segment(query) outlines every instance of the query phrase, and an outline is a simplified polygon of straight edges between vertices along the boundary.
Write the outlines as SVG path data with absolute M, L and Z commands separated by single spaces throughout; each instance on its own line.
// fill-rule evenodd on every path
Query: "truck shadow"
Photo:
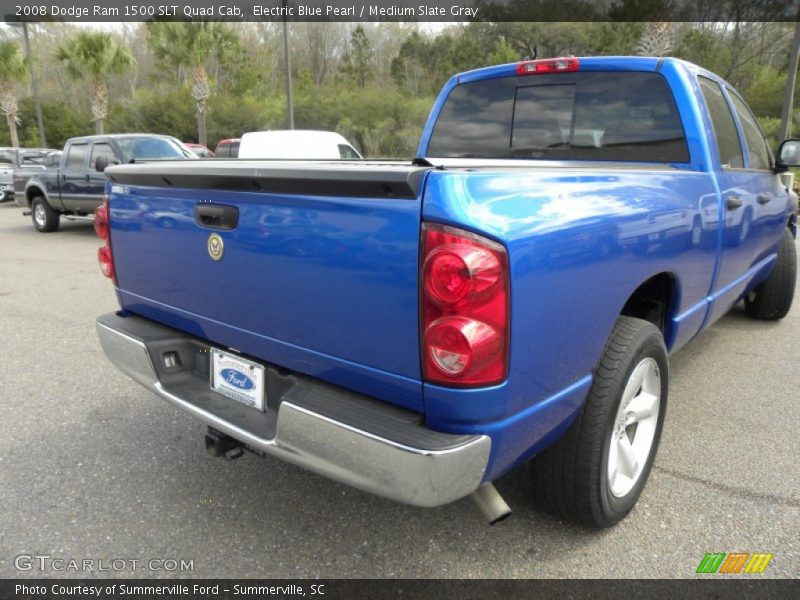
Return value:
M 85 237 L 91 237 L 96 238 L 93 224 L 89 222 L 73 222 L 62 220 L 58 230 L 50 235 L 60 236 Z
M 115 382 L 112 387 L 123 395 L 85 413 L 80 422 L 58 429 L 47 444 L 31 451 L 41 468 L 57 470 L 59 481 L 81 481 L 52 494 L 32 480 L 19 515 L 38 528 L 57 530 L 70 546 L 115 556 L 130 548 L 145 548 L 149 556 L 173 555 L 195 560 L 194 577 L 436 577 L 544 575 L 549 561 L 563 560 L 565 554 L 582 553 L 609 533 L 588 531 L 559 521 L 530 502 L 530 483 L 523 469 L 497 483 L 515 511 L 511 518 L 491 528 L 469 498 L 433 510 L 404 506 L 334 482 L 270 457 L 264 459 L 250 454 L 231 462 L 206 456 L 203 446 L 204 429 L 190 418 L 141 391 L 132 383 Z M 169 574 L 132 572 L 128 576 L 165 576 Z M 488 563 L 487 546 L 498 555 Z M 19 530 L 6 541 L 25 535 Z

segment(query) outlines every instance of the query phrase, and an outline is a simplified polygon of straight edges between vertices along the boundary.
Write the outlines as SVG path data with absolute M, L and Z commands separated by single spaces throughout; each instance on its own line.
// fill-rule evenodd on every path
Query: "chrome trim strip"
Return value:
M 144 342 L 98 322 L 97 330 L 101 345 L 111 362 L 133 379 L 154 393 L 209 425 L 258 450 L 335 480 L 396 501 L 417 506 L 430 507 L 445 504 L 469 495 L 481 484 L 491 449 L 491 439 L 484 435 L 476 435 L 464 443 L 446 450 L 432 450 L 404 445 L 330 418 L 288 401 L 282 402 L 279 410 L 275 438 L 266 439 L 253 434 L 169 392 L 160 383 Z

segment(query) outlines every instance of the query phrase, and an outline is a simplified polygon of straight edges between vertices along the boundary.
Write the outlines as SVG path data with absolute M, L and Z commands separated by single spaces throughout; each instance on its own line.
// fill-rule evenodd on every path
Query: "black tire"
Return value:
M 784 318 L 788 313 L 793 302 L 796 280 L 797 261 L 795 241 L 788 227 L 783 234 L 776 261 L 768 278 L 745 297 L 745 308 L 747 315 L 753 318 L 764 320 L 778 320 Z
M 31 214 L 33 225 L 38 231 L 46 233 L 56 231 L 60 223 L 60 214 L 52 208 L 42 196 L 35 196 L 31 202 Z
M 538 494 L 549 509 L 567 519 L 587 527 L 600 528 L 610 527 L 626 516 L 637 502 L 649 475 L 657 450 L 665 414 L 668 390 L 668 359 L 663 337 L 659 329 L 650 323 L 639 319 L 621 316 L 616 322 L 594 375 L 594 381 L 582 409 L 564 436 L 555 444 L 534 459 L 533 466 Z M 625 493 L 614 495 L 608 466 L 613 436 L 628 435 L 618 421 L 618 413 L 625 389 L 636 367 L 643 364 L 651 365 L 656 364 L 653 371 L 659 376 L 657 388 L 660 393 L 657 410 L 651 411 L 656 418 L 648 453 L 638 474 L 631 479 L 631 488 Z M 641 387 L 633 396 L 637 397 L 643 392 Z

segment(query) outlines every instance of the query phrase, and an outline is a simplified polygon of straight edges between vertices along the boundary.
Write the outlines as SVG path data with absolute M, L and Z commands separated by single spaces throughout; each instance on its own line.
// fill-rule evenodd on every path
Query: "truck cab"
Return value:
M 172 159 L 179 160 L 196 158 L 176 137 L 147 134 L 113 134 L 80 137 L 67 140 L 58 164 L 33 175 L 26 183 L 22 205 L 30 208 L 34 227 L 41 232 L 52 232 L 58 228 L 61 216 L 71 220 L 92 220 L 94 211 L 102 202 L 106 180 L 105 170 L 109 165 L 128 164 L 150 160 Z

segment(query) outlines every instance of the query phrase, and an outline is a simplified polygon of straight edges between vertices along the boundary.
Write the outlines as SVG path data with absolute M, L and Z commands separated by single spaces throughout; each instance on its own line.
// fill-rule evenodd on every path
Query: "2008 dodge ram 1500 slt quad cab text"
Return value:
M 431 112 L 413 162 L 171 161 L 109 167 L 108 198 L 96 215 L 101 270 L 114 281 L 121 311 L 98 317 L 97 330 L 107 357 L 134 380 L 207 424 L 206 447 L 215 455 L 237 455 L 244 449 L 278 457 L 357 488 L 416 506 L 437 506 L 471 495 L 493 522 L 510 512 L 491 482 L 530 459 L 544 501 L 561 514 L 587 526 L 606 527 L 618 522 L 634 507 L 649 474 L 661 433 L 668 396 L 668 356 L 742 300 L 750 317 L 775 320 L 788 314 L 795 286 L 796 196 L 788 191 L 786 167 L 796 163 L 800 140 L 784 141 L 775 160 L 748 106 L 726 82 L 697 66 L 674 59 L 599 57 L 529 61 L 461 73 L 449 80 Z M 172 216 L 173 227 L 161 226 L 156 214 Z

